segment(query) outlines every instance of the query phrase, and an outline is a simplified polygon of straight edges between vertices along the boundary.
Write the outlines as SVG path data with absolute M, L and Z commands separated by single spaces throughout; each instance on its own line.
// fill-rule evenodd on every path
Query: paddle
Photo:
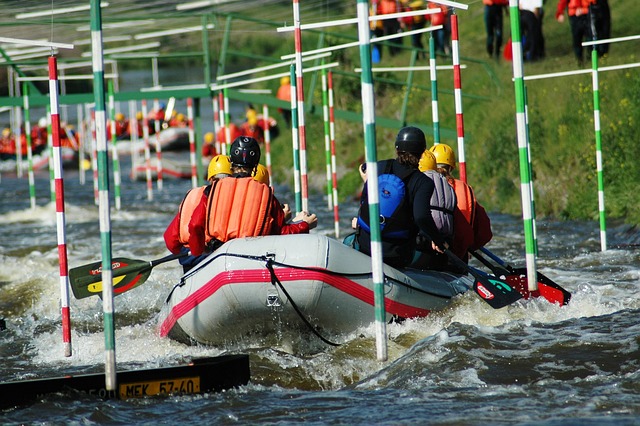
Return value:
M 542 296 L 551 303 L 557 303 L 561 305 L 567 305 L 571 298 L 571 293 L 566 290 L 552 280 L 537 270 L 538 290 L 532 292 L 528 290 L 527 268 L 515 268 L 505 262 L 486 248 L 482 247 L 481 251 L 495 261 L 498 265 L 492 264 L 483 256 L 476 252 L 472 252 L 472 255 L 491 270 L 497 276 L 504 276 L 507 282 L 513 286 L 522 294 L 525 299 Z
M 123 293 L 144 283 L 150 275 L 152 268 L 160 264 L 186 256 L 188 252 L 177 254 L 172 254 L 162 258 L 150 261 L 124 258 L 112 258 L 113 284 L 114 295 Z M 89 264 L 70 269 L 69 276 L 72 291 L 77 300 L 95 295 L 102 295 L 102 275 L 101 277 L 102 261 Z
M 454 265 L 464 269 L 473 276 L 475 280 L 473 287 L 475 292 L 487 303 L 495 309 L 498 309 L 513 303 L 522 298 L 522 294 L 514 289 L 505 281 L 497 277 L 491 277 L 484 275 L 473 269 L 447 248 L 445 252 Z

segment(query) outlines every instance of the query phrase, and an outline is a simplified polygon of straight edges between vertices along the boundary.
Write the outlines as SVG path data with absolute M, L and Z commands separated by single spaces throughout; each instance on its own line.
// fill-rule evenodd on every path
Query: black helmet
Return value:
M 230 150 L 230 159 L 233 166 L 249 167 L 254 168 L 259 162 L 261 154 L 259 145 L 256 139 L 246 136 L 239 136 L 232 142 Z
M 398 133 L 396 138 L 395 147 L 397 151 L 416 153 L 423 153 L 426 149 L 426 141 L 424 133 L 418 128 L 409 126 L 407 127 L 403 127 Z

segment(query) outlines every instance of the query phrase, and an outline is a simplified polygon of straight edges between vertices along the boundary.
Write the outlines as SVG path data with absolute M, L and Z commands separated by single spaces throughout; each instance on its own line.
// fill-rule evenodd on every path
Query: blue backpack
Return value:
M 379 203 L 380 225 L 381 237 L 388 239 L 404 239 L 409 238 L 411 228 L 413 227 L 412 213 L 409 207 L 406 196 L 406 186 L 405 181 L 414 171 L 412 170 L 408 171 L 405 176 L 397 176 L 391 172 L 394 160 L 387 160 L 384 168 L 384 172 L 378 176 L 378 189 Z M 368 195 L 361 202 L 358 220 L 358 224 L 360 228 L 370 234 L 370 227 Z M 367 188 L 363 191 L 366 193 Z

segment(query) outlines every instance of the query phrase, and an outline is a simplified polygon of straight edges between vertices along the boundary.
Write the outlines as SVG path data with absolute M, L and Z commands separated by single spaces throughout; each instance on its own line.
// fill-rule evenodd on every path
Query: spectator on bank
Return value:
M 486 49 L 489 57 L 494 57 L 498 59 L 500 56 L 500 52 L 503 42 L 503 11 L 508 5 L 508 0 L 483 0 L 484 8 L 484 19 L 486 32 L 487 36 L 486 41 Z

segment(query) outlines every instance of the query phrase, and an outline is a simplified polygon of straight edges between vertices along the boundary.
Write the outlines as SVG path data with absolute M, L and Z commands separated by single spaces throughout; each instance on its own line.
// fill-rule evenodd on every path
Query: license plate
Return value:
M 186 377 L 167 380 L 149 381 L 121 384 L 119 387 L 119 393 L 121 398 L 141 397 L 164 394 L 174 394 L 176 393 L 191 394 L 200 392 L 200 377 Z

